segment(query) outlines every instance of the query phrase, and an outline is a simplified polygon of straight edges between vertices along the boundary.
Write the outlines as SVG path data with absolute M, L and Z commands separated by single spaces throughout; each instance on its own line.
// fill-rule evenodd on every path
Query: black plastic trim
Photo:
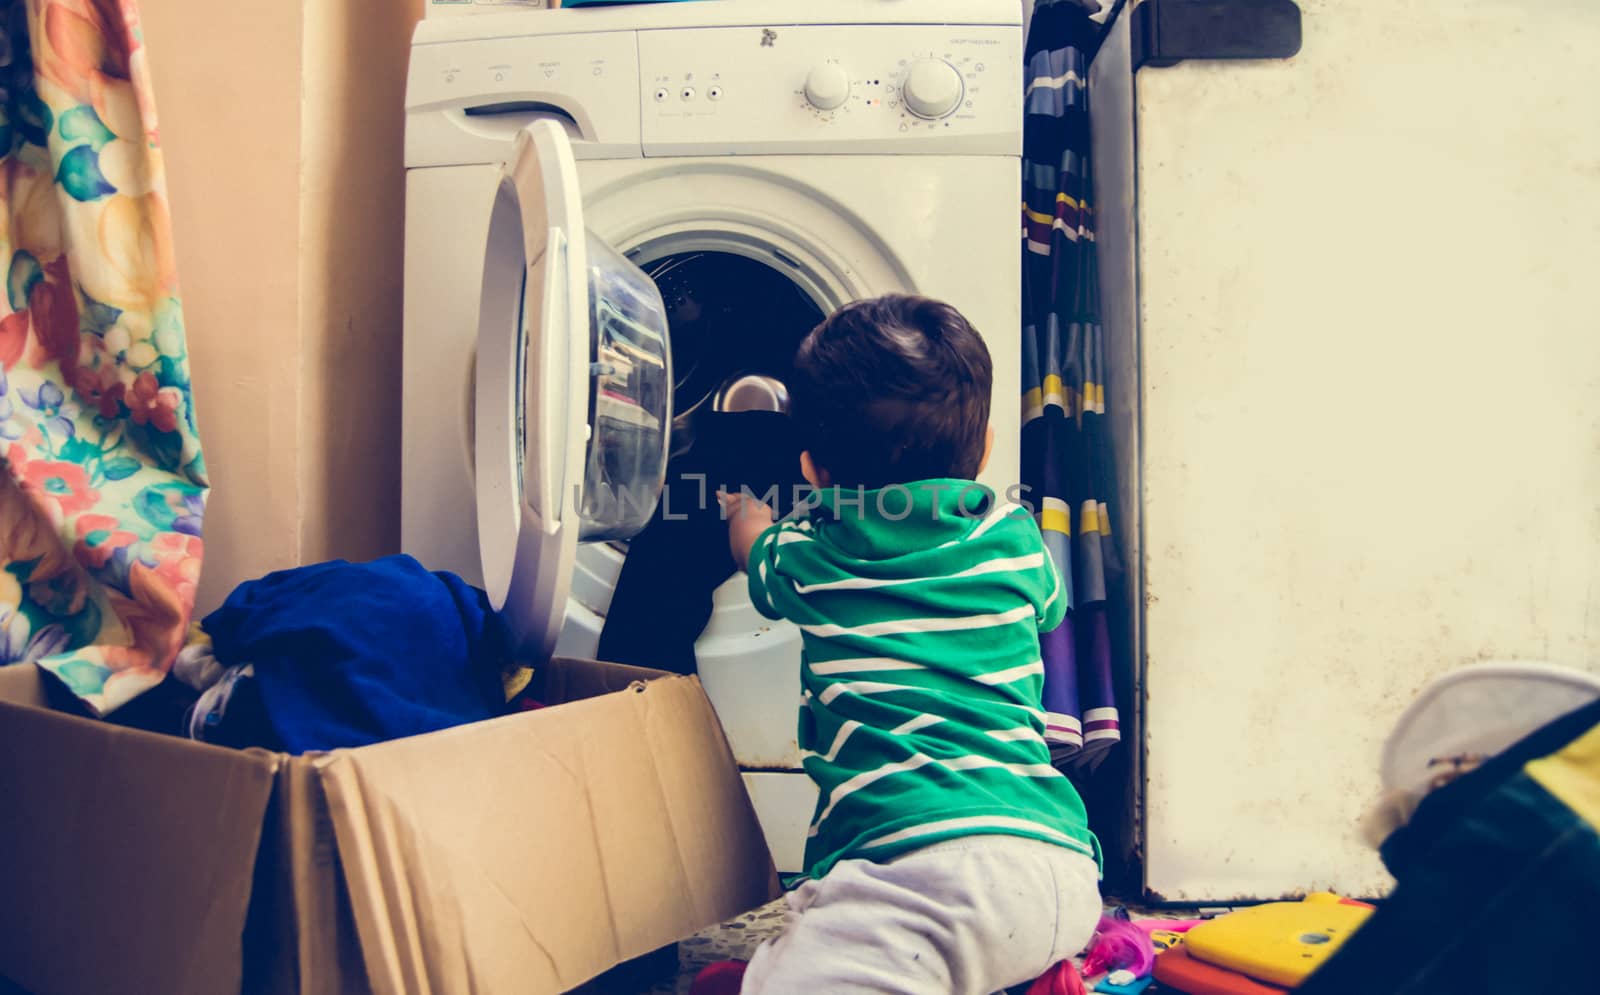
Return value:
M 1190 60 L 1257 60 L 1289 58 L 1299 52 L 1302 44 L 1302 13 L 1295 0 L 1147 0 L 1124 14 L 1132 17 L 1131 30 L 1132 69 L 1136 72 L 1143 67 L 1166 67 Z

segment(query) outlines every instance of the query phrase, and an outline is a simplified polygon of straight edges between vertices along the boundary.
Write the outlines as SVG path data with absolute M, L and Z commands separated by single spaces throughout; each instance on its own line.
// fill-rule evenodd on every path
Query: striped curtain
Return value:
M 1099 6 L 1091 0 L 1038 0 L 1030 23 L 1027 50 L 1023 171 L 1023 482 L 1048 546 L 1070 587 L 1071 610 L 1064 626 L 1042 637 L 1048 734 L 1056 763 L 1094 767 L 1120 738 L 1120 718 L 1115 701 L 1107 601 L 1121 574 L 1108 513 L 1115 477 L 1105 426 L 1104 334 L 1100 325 L 1090 165 L 1086 67 L 1101 26 L 1090 18 Z

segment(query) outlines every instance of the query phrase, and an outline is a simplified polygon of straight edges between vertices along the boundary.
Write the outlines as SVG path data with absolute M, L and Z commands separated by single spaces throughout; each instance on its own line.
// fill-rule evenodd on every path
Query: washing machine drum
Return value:
M 581 541 L 630 539 L 650 520 L 663 485 L 672 423 L 672 379 L 666 310 L 657 287 L 646 274 L 585 229 L 575 164 L 568 138 L 555 122 L 539 121 L 522 130 L 501 176 L 491 217 L 479 317 L 475 402 L 475 476 L 479 547 L 486 593 L 510 624 L 527 660 L 547 659 L 563 624 L 576 545 Z

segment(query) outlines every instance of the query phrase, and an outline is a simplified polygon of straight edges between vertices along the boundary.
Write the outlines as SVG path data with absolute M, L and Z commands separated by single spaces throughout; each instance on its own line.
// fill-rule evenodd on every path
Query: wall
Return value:
M 301 555 L 306 563 L 335 558 L 368 559 L 395 551 L 399 545 L 399 434 L 404 231 L 403 103 L 410 38 L 423 0 L 345 0 L 336 4 L 307 0 L 304 40 L 301 197 L 300 320 L 302 343 L 302 484 Z
M 146 0 L 140 7 L 160 121 L 199 424 L 213 487 L 206 523 L 207 552 L 199 608 L 212 606 L 238 580 L 297 562 L 300 506 L 299 451 L 298 232 L 293 220 L 300 180 L 299 89 L 302 17 L 299 5 L 256 0 L 220 6 L 190 0 Z
M 402 104 L 407 46 L 422 0 L 349 0 L 336 4 L 251 0 L 220 6 L 189 0 L 143 0 L 141 12 L 159 111 L 201 432 L 213 486 L 206 522 L 207 555 L 197 609 L 212 608 L 239 582 L 282 567 L 334 557 L 367 558 L 397 547 L 397 440 L 394 435 L 399 392 L 400 277 L 403 227 Z

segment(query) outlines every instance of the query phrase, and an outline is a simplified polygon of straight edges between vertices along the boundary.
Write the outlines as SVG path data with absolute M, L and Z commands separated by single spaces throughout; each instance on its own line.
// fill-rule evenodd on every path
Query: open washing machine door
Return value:
M 660 293 L 646 274 L 585 229 L 575 162 L 566 133 L 554 121 L 536 121 L 520 132 L 500 180 L 490 221 L 480 305 L 474 405 L 476 510 L 485 589 L 493 607 L 503 613 L 525 657 L 538 662 L 549 657 L 564 621 L 577 543 L 630 538 L 650 520 L 663 485 L 672 420 L 672 381 L 666 312 Z

